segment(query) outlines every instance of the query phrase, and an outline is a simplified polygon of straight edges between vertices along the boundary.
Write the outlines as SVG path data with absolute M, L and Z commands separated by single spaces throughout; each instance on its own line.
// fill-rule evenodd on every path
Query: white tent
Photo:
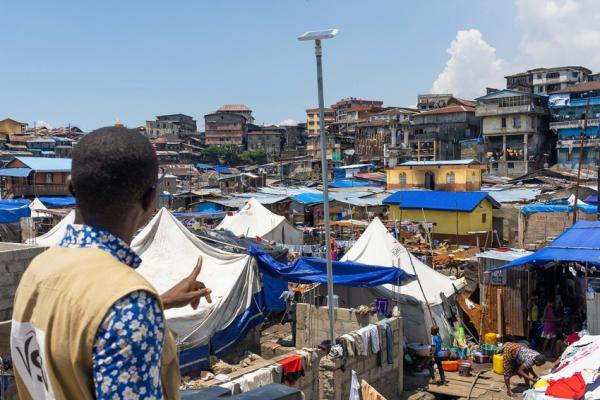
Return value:
M 55 225 L 52 229 L 46 233 L 38 237 L 27 240 L 27 243 L 30 244 L 49 247 L 58 245 L 65 235 L 67 226 L 75 222 L 75 210 L 71 210 L 57 225 Z
M 31 211 L 31 217 L 34 218 L 51 218 L 52 216 L 53 215 L 46 213 L 42 211 L 47 210 L 47 207 L 36 197 L 29 205 L 29 207 Z
M 255 199 L 251 198 L 241 210 L 232 216 L 226 216 L 216 229 L 222 229 L 231 231 L 237 236 L 254 237 L 258 236 L 267 240 L 286 244 L 303 245 L 303 232 L 296 228 L 284 217 L 273 213 L 266 208 Z
M 142 257 L 142 264 L 137 270 L 153 284 L 161 294 L 192 273 L 200 254 L 203 258 L 202 270 L 198 279 L 205 283 L 212 291 L 212 304 L 208 304 L 204 299 L 196 310 L 188 307 L 166 310 L 166 316 L 170 327 L 177 335 L 177 340 L 182 346 L 180 364 L 184 372 L 208 361 L 209 350 L 216 355 L 223 354 L 247 334 L 248 330 L 263 320 L 258 305 L 261 280 L 253 258 L 247 255 L 233 254 L 211 247 L 196 237 L 177 220 L 167 209 L 163 208 L 132 241 L 132 248 Z
M 462 285 L 459 281 L 437 272 L 414 256 L 391 235 L 381 221 L 376 217 L 349 251 L 342 257 L 341 261 L 352 261 L 375 265 L 394 267 L 400 267 L 407 272 L 418 276 L 424 291 L 422 292 L 416 280 L 400 287 L 389 284 L 370 289 L 371 301 L 375 298 L 399 299 L 401 303 L 400 309 L 404 318 L 405 334 L 408 341 L 423 341 L 428 337 L 431 324 L 427 303 L 431 308 L 433 317 L 443 337 L 448 337 L 451 329 L 445 318 L 442 303 L 441 293 L 450 298 Z M 357 298 L 353 292 L 352 297 Z

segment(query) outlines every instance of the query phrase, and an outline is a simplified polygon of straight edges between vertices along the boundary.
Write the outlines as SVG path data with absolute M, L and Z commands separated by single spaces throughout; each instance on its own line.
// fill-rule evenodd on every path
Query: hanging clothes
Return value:
M 563 378 L 550 383 L 550 386 L 546 390 L 545 395 L 566 399 L 581 399 L 585 393 L 586 384 L 582 376 L 581 372 L 577 372 L 569 378 Z
M 291 386 L 295 385 L 299 378 L 304 375 L 304 371 L 302 365 L 302 358 L 297 355 L 293 355 L 277 362 L 283 367 L 283 374 L 282 383 L 287 383 Z
M 352 374 L 350 391 L 349 400 L 361 400 L 360 395 L 361 385 L 356 371 L 352 370 Z

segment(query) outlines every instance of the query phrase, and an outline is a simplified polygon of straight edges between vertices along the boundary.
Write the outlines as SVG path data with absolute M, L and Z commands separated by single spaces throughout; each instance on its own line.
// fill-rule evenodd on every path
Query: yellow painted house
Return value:
M 416 190 L 397 191 L 382 202 L 389 205 L 390 218 L 402 221 L 426 222 L 433 223 L 432 238 L 439 240 L 447 240 L 452 243 L 459 244 L 476 244 L 479 236 L 479 242 L 482 247 L 486 243 L 491 243 L 493 230 L 492 223 L 492 217 L 493 209 L 500 208 L 500 204 L 485 192 L 456 192 Z
M 24 134 L 28 124 L 13 120 L 13 119 L 8 118 L 0 121 L 0 134 L 7 136 L 11 136 L 17 134 Z
M 480 190 L 482 179 L 482 172 L 486 170 L 486 166 L 473 159 L 468 159 L 464 160 L 434 161 L 408 161 L 386 171 L 388 189 L 400 189 L 423 188 L 433 190 L 456 191 L 475 191 Z
M 308 136 L 315 135 L 320 135 L 320 127 L 319 108 L 306 109 L 307 116 L 306 121 L 307 124 L 306 129 Z M 335 121 L 335 116 L 333 108 L 325 108 L 324 111 L 325 128 Z

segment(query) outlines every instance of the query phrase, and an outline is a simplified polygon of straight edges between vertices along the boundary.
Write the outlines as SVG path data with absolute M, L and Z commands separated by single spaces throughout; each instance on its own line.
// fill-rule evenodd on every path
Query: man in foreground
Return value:
M 201 270 L 201 258 L 190 276 L 161 296 L 135 269 L 142 261 L 129 246 L 135 232 L 147 222 L 155 208 L 158 168 L 155 152 L 149 141 L 137 131 L 123 128 L 102 128 L 83 137 L 74 148 L 70 188 L 77 201 L 76 224 L 68 227 L 67 232 L 59 247 L 51 248 L 34 259 L 22 277 L 15 298 L 11 336 L 11 348 L 20 398 L 94 399 L 122 398 L 179 399 L 180 378 L 175 341 L 165 325 L 164 308 L 190 306 L 196 308 L 202 296 L 210 300 L 210 290 L 196 280 Z

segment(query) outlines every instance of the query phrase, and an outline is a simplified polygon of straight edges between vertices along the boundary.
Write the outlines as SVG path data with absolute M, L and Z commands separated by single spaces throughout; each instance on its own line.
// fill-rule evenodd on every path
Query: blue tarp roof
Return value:
M 381 186 L 376 184 L 364 181 L 359 180 L 347 179 L 338 179 L 340 180 L 336 180 L 329 183 L 329 187 L 340 188 L 365 187 L 379 186 Z
M 44 205 L 50 208 L 55 207 L 64 207 L 75 206 L 76 202 L 75 198 L 73 196 L 51 197 L 45 197 L 43 196 L 38 198 Z
M 227 213 L 223 211 L 210 212 L 205 211 L 201 212 L 172 212 L 173 217 L 186 218 L 194 218 L 201 217 L 214 216 L 216 217 L 223 216 Z
M 25 218 L 31 216 L 31 211 L 29 207 L 29 202 L 24 199 L 15 199 L 11 200 L 0 200 L 0 223 L 8 223 L 19 222 L 20 218 Z
M 255 246 L 250 246 L 248 253 L 256 258 L 259 268 L 263 273 L 288 282 L 303 283 L 327 283 L 326 260 L 308 257 L 301 257 L 289 265 L 277 261 L 263 250 Z M 333 284 L 357 287 L 368 287 L 379 286 L 383 284 L 405 284 L 415 279 L 414 275 L 409 274 L 400 268 L 368 265 L 354 262 L 348 262 L 332 261 L 333 273 Z
M 425 209 L 432 210 L 471 212 L 483 201 L 487 199 L 491 203 L 494 208 L 499 208 L 502 206 L 486 192 L 456 192 L 434 191 L 410 190 L 406 191 L 399 191 L 391 195 L 383 200 L 383 204 L 387 204 L 396 205 L 403 209 Z
M 217 165 L 211 168 L 220 174 L 232 174 L 232 172 L 228 167 L 221 165 Z
M 598 202 L 598 195 L 590 195 L 584 200 L 586 203 L 597 204 Z
M 37 171 L 50 172 L 71 172 L 71 159 L 65 158 L 55 158 L 33 157 L 14 157 L 18 160 L 33 170 Z
M 4 168 L 0 169 L 0 176 L 9 177 L 15 177 L 24 178 L 29 176 L 29 175 L 33 170 L 30 168 Z
M 196 166 L 197 169 L 201 169 L 203 170 L 210 169 L 210 166 L 208 164 L 202 163 L 197 163 Z
M 527 205 L 522 207 L 521 210 L 522 213 L 527 215 L 528 214 L 550 212 L 569 212 L 573 211 L 573 206 L 560 204 L 537 204 L 533 205 Z M 586 205 L 578 205 L 577 208 L 581 211 L 588 214 L 592 214 L 597 213 L 597 206 L 585 204 Z
M 324 199 L 324 197 L 322 193 L 301 193 L 293 196 L 292 199 L 300 203 L 305 204 L 322 203 Z M 334 199 L 330 196 L 328 196 L 330 202 Z
M 545 247 L 528 256 L 520 258 L 512 262 L 501 267 L 490 270 L 493 271 L 516 267 L 525 264 L 542 265 L 552 262 L 573 262 L 586 263 L 596 265 L 600 265 L 600 221 L 579 221 L 568 229 Z

